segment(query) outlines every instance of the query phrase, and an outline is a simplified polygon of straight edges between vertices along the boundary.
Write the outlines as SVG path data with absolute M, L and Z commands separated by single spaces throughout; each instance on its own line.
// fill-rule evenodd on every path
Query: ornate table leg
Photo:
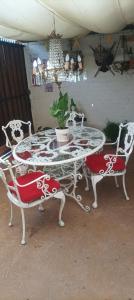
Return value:
M 81 201 L 82 201 L 82 196 L 80 195 L 76 195 L 76 193 L 77 183 L 78 179 L 82 179 L 82 175 L 79 173 L 77 173 L 76 162 L 74 162 L 74 173 L 72 175 L 72 179 L 71 183 L 70 183 L 66 186 L 65 187 L 64 191 L 65 195 L 73 198 L 77 203 L 85 212 L 89 212 L 90 211 L 90 207 L 89 206 L 85 206 Z M 70 192 L 70 190 L 72 186 L 72 190 Z

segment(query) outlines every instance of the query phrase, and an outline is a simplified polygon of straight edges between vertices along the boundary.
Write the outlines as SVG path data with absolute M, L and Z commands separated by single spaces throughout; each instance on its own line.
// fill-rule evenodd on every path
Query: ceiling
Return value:
M 85 35 L 92 31 L 103 33 L 113 33 L 119 31 L 129 24 L 134 24 L 134 0 L 0 0 L 0 36 L 22 41 L 33 41 L 42 40 L 48 38 L 54 27 L 53 23 L 55 19 L 56 32 L 63 35 L 63 38 L 70 38 Z

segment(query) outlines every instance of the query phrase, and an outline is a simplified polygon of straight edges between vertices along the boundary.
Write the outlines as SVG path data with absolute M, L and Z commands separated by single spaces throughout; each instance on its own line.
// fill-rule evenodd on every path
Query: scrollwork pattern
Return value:
M 17 143 L 21 141 L 24 137 L 24 134 L 22 129 L 21 128 L 22 124 L 20 120 L 16 121 L 15 119 L 15 121 L 11 121 L 9 126 L 11 129 L 11 135 L 14 141 L 18 142 Z M 15 132 L 19 132 L 19 136 L 16 136 Z
M 37 188 L 42 190 L 43 196 L 41 196 L 41 199 L 46 199 L 50 197 L 51 195 L 53 196 L 55 196 L 53 195 L 57 193 L 57 189 L 55 187 L 51 189 L 51 192 L 49 191 L 50 187 L 49 183 L 50 179 L 50 177 L 47 173 L 45 176 L 45 177 L 42 178 L 37 181 Z
M 111 174 L 114 173 L 113 166 L 116 162 L 117 160 L 117 156 L 112 155 L 108 154 L 107 153 L 104 157 L 105 160 L 109 160 L 108 161 L 106 164 L 107 169 L 105 170 L 101 169 L 99 172 L 100 176 L 101 175 Z

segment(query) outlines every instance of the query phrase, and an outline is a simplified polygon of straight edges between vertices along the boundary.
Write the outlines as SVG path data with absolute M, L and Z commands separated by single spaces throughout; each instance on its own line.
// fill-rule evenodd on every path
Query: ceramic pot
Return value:
M 58 143 L 59 142 L 68 142 L 69 140 L 69 128 L 67 127 L 63 128 L 65 129 L 57 128 L 55 130 Z

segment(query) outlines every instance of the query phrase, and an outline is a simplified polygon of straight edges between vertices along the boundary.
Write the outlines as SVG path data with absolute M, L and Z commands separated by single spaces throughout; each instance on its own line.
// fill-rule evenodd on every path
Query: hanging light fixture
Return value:
M 49 58 L 47 62 L 48 63 L 44 65 L 42 61 L 39 66 L 36 66 L 36 72 L 32 72 L 35 73 L 39 73 L 33 76 L 35 77 L 39 76 L 39 80 L 36 79 L 36 84 L 40 86 L 43 82 L 50 83 L 55 82 L 58 86 L 59 90 L 61 88 L 61 84 L 63 81 L 76 82 L 78 81 L 87 79 L 86 74 L 83 70 L 83 58 L 82 53 L 80 50 L 74 51 L 70 50 L 65 53 L 63 52 L 62 41 L 62 37 L 61 35 L 56 33 L 55 24 L 55 16 L 53 13 L 53 24 L 54 28 L 49 37 Z M 40 84 L 38 84 L 38 81 L 40 81 Z M 35 66 L 32 67 L 35 69 Z M 37 64 L 38 65 L 38 61 Z
M 62 37 L 61 35 L 56 33 L 55 24 L 55 17 L 53 14 L 53 21 L 54 27 L 49 37 L 49 51 L 48 55 L 49 57 L 48 62 L 46 59 L 34 58 L 33 64 L 32 83 L 34 85 L 42 85 L 45 83 L 50 83 L 54 82 L 58 85 L 59 91 L 60 89 L 63 81 L 74 82 L 87 79 L 86 73 L 83 66 L 83 55 L 80 49 L 79 41 L 77 39 L 73 40 L 70 40 L 70 46 L 68 46 L 68 50 L 63 52 L 62 41 Z
M 64 59 L 62 47 L 61 35 L 57 34 L 56 35 L 55 29 L 51 34 L 49 40 L 49 68 L 52 69 L 50 68 L 58 70 L 63 69 L 64 65 Z
M 83 57 L 82 52 L 78 49 L 74 51 L 72 49 L 66 53 L 65 58 L 64 67 L 66 79 L 66 81 L 70 81 L 75 82 L 82 80 L 86 80 L 87 79 L 86 72 L 84 70 L 83 61 Z
M 47 63 L 47 66 L 44 73 L 45 76 L 44 77 L 46 82 L 56 82 L 60 90 L 61 83 L 63 80 L 62 76 L 64 75 L 64 57 L 62 47 L 62 42 L 61 35 L 57 34 L 56 35 L 55 22 L 55 16 L 53 15 L 54 30 L 52 32 L 49 37 L 49 59 Z

